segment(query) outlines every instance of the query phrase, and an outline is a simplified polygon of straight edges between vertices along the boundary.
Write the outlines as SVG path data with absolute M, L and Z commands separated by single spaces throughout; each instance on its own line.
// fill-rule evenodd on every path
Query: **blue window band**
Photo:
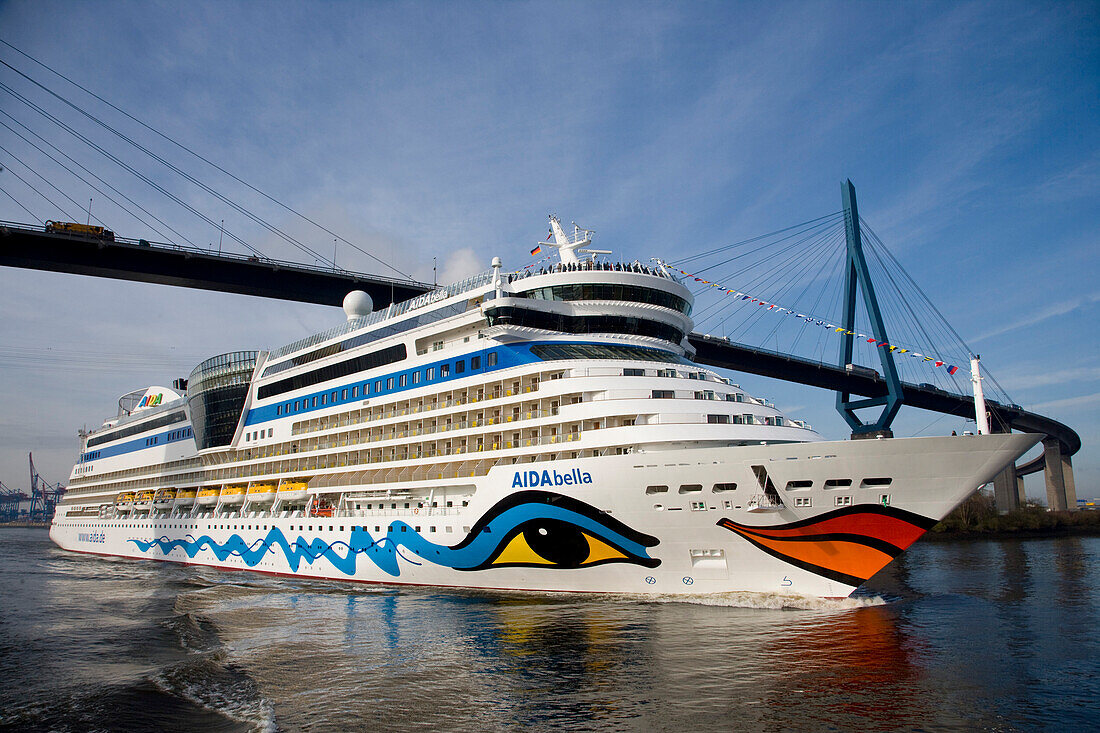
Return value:
M 495 347 L 418 365 L 415 369 L 403 370 L 332 386 L 326 389 L 250 409 L 244 426 L 252 426 L 278 419 L 298 416 L 337 405 L 357 403 L 431 385 L 442 384 L 476 375 L 547 360 L 575 358 L 600 358 L 641 359 L 680 363 L 684 359 L 662 350 L 643 347 L 593 343 L 540 342 Z M 610 352 L 602 355 L 583 353 L 585 346 Z M 413 383 L 412 372 L 421 372 L 419 383 Z M 454 366 L 461 361 L 467 371 L 457 372 Z M 480 358 L 480 367 L 473 369 L 471 359 Z M 359 387 L 358 396 L 351 398 L 351 389 Z M 429 381 L 425 375 L 431 369 L 435 376 Z M 489 365 L 491 355 L 495 357 L 495 364 Z M 322 405 L 322 396 L 327 396 L 327 403 Z M 443 377 L 444 366 L 451 367 Z M 290 407 L 289 412 L 283 409 L 288 403 Z M 299 404 L 299 409 L 294 409 L 295 402 Z M 343 397 L 346 388 L 349 396 Z M 408 376 L 403 381 L 399 376 Z
M 83 453 L 79 459 L 79 463 L 84 463 L 90 461 L 114 456 L 185 440 L 191 440 L 193 436 L 191 427 L 184 427 L 141 438 Z

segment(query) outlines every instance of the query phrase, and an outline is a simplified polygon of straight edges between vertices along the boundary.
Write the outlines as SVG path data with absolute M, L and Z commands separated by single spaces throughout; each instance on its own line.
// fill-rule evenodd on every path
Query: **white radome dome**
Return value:
M 369 315 L 373 310 L 373 302 L 371 297 L 365 292 L 361 290 L 355 290 L 348 293 L 343 300 L 343 309 L 345 312 L 348 320 Z

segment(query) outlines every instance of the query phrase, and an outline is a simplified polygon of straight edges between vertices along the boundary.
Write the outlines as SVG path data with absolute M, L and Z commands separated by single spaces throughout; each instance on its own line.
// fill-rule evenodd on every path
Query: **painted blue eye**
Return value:
M 457 554 L 482 556 L 480 562 L 455 569 L 480 570 L 496 567 L 540 567 L 550 569 L 574 569 L 609 563 L 629 563 L 655 568 L 661 561 L 648 556 L 646 549 L 658 544 L 657 538 L 639 532 L 593 507 L 571 497 L 544 491 L 524 491 L 507 497 L 487 512 L 462 542 L 450 549 Z

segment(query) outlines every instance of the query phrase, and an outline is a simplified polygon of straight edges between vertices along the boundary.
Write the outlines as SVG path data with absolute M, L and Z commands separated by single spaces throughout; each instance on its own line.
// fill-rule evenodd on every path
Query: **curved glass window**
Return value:
M 404 343 L 383 349 L 280 380 L 260 387 L 258 391 L 258 398 L 262 399 L 358 373 L 403 360 L 408 356 Z
M 574 334 L 593 333 L 609 333 L 646 336 L 660 339 L 679 344 L 685 335 L 680 329 L 664 323 L 630 316 L 572 316 L 507 306 L 502 306 L 491 310 L 486 314 L 490 325 L 515 325 Z
M 425 313 L 398 323 L 385 326 L 306 353 L 298 354 L 289 359 L 264 367 L 263 376 L 267 377 L 298 366 L 332 356 L 387 337 L 427 325 L 462 313 L 467 307 L 466 301 Z
M 113 432 L 90 438 L 87 443 L 88 448 L 108 442 L 128 437 L 150 430 L 185 421 L 187 417 L 182 410 L 164 415 L 152 420 L 134 424 Z
M 257 351 L 226 353 L 204 361 L 193 370 L 188 381 L 187 397 L 196 446 L 200 450 L 229 444 L 240 419 L 257 359 Z
M 691 364 L 686 360 L 674 354 L 657 350 L 634 346 L 613 344 L 583 344 L 550 343 L 530 346 L 530 352 L 544 361 L 564 359 L 616 359 Z
M 537 288 L 517 293 L 513 296 L 534 299 L 561 301 L 592 300 L 607 300 L 651 304 L 675 310 L 690 316 L 691 305 L 688 301 L 674 294 L 662 290 L 618 283 L 573 283 Z

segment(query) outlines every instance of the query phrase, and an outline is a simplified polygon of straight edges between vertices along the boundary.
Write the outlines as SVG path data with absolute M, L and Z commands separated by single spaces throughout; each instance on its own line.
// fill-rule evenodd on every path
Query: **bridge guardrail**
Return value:
M 125 237 L 114 235 L 113 239 L 101 239 L 71 232 L 57 231 L 46 232 L 40 225 L 0 220 L 0 229 L 7 229 L 40 235 L 85 242 L 101 246 L 116 244 L 123 244 L 138 247 L 175 251 L 187 254 L 195 254 L 239 261 L 270 265 L 282 268 L 294 269 L 327 274 L 335 274 L 353 278 L 358 277 L 404 285 L 409 284 L 422 285 L 415 281 L 363 273 L 338 267 L 325 267 L 278 259 L 260 255 L 250 255 L 155 241 Z

